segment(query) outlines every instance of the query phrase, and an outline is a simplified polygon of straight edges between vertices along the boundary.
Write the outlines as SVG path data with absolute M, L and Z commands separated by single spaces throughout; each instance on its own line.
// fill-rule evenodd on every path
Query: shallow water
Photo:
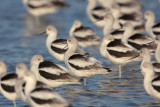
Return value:
M 30 60 L 33 55 L 38 54 L 42 54 L 45 60 L 50 60 L 65 66 L 63 62 L 60 62 L 51 57 L 48 52 L 45 45 L 46 35 L 40 36 L 32 36 L 43 32 L 46 25 L 51 24 L 57 27 L 58 31 L 58 38 L 68 38 L 68 32 L 73 23 L 74 20 L 81 20 L 83 24 L 92 27 L 102 38 L 102 29 L 98 28 L 91 23 L 87 16 L 85 11 L 87 3 L 87 0 L 66 0 L 70 7 L 68 8 L 62 9 L 56 14 L 49 15 L 41 19 L 41 27 L 37 27 L 34 23 L 36 23 L 33 18 L 29 16 L 22 3 L 20 0 L 4 0 L 0 5 L 0 59 L 6 61 L 8 68 L 8 72 L 14 72 L 16 64 L 23 62 L 29 66 Z M 143 78 L 140 72 L 139 66 L 141 62 L 132 63 L 127 65 L 123 67 L 122 79 L 118 79 L 117 67 L 107 60 L 102 57 L 98 52 L 98 48 L 96 52 L 94 47 L 90 48 L 86 48 L 85 50 L 102 62 L 107 66 L 111 67 L 113 70 L 113 72 L 107 75 L 97 75 L 93 77 L 87 79 L 87 87 L 84 88 L 83 85 L 68 85 L 60 87 L 55 89 L 56 90 L 71 103 L 73 107 L 124 107 L 124 106 L 133 107 L 137 106 L 144 107 L 148 106 L 149 107 L 156 107 L 160 106 L 160 102 L 149 96 L 145 91 L 143 87 Z M 143 6 L 143 11 L 150 9 L 153 10 L 158 18 L 156 18 L 158 22 L 160 17 L 159 10 L 160 12 L 160 5 L 157 0 L 141 0 L 139 1 Z M 7 99 L 0 94 L 0 107 L 11 107 L 13 106 L 12 102 Z M 17 100 L 17 107 L 29 107 L 20 100 Z

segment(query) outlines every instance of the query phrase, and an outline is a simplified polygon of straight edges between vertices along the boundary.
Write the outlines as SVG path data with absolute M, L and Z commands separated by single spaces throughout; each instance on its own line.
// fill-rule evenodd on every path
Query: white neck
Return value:
M 113 29 L 120 29 L 121 27 L 118 20 L 115 20 L 114 22 Z
M 152 71 L 147 71 L 144 76 L 144 87 L 147 93 L 151 95 L 152 93 L 150 89 L 152 88 L 151 83 L 155 76 L 154 77 L 154 72 Z
M 142 65 L 146 62 L 150 62 L 151 61 L 151 57 L 150 53 L 147 52 L 143 57 L 143 59 L 140 66 L 142 69 Z
M 106 57 L 106 50 L 107 44 L 106 46 L 105 40 L 102 40 L 101 47 L 100 48 L 100 52 L 103 57 Z
M 125 31 L 121 39 L 122 42 L 128 44 L 128 39 L 131 35 L 132 37 L 133 31 L 133 27 L 131 28 L 125 29 Z
M 155 19 L 156 18 L 152 17 L 148 19 L 147 20 L 145 25 L 145 29 L 149 34 L 152 38 L 155 38 L 155 36 L 152 31 L 152 27 L 154 24 Z
M 146 24 L 145 25 L 146 30 L 150 29 L 154 24 L 155 18 L 155 17 L 153 16 L 151 17 L 146 20 Z
M 28 0 L 23 0 L 24 5 L 25 4 L 28 4 Z
M 26 81 L 25 91 L 25 95 L 28 97 L 30 93 L 34 88 L 35 90 L 36 84 L 36 79 L 35 78 L 31 78 Z
M 32 71 L 36 77 L 37 80 L 39 80 L 39 76 L 38 72 L 39 68 L 39 64 L 31 63 L 30 66 L 30 71 Z
M 48 36 L 46 42 L 46 46 L 49 47 L 50 47 L 51 43 L 55 40 L 56 40 L 57 34 L 57 32 L 51 32 Z
M 112 12 L 112 14 L 114 18 L 114 23 L 113 28 L 115 29 L 119 29 L 121 27 L 119 23 L 120 11 L 117 10 L 117 11 Z
M 0 67 L 0 77 L 4 75 L 7 71 L 7 68 L 2 67 L 1 69 Z
M 68 58 L 75 53 L 76 49 L 77 51 L 78 44 L 77 43 L 74 45 L 70 46 L 68 50 L 66 52 L 64 56 L 64 60 L 66 65 L 67 65 Z
M 151 55 L 149 53 L 147 56 L 146 54 L 143 58 L 142 62 L 150 62 L 151 60 Z
M 90 15 L 92 14 L 92 8 L 93 10 L 96 6 L 96 0 L 91 0 L 93 1 L 90 0 L 88 3 L 87 10 L 87 14 Z
M 107 20 L 105 25 L 103 29 L 103 35 L 105 36 L 109 34 L 113 31 L 113 20 Z
M 76 27 L 73 25 L 70 30 L 69 35 L 69 36 L 73 36 L 73 31 L 75 31 Z
M 26 71 L 22 70 L 20 71 L 16 71 L 16 73 L 18 76 L 18 78 L 23 78 L 24 75 Z
M 159 63 L 160 61 L 160 44 L 159 42 L 155 52 L 155 57 L 157 62 Z
M 112 12 L 113 17 L 117 20 L 118 20 L 121 14 L 120 15 L 120 10 L 116 10 Z

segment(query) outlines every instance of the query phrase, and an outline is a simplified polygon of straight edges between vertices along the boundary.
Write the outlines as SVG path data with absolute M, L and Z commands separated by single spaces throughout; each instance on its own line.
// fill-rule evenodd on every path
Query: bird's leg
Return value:
M 119 78 L 121 78 L 121 65 L 118 65 L 119 69 Z
M 16 107 L 16 101 L 15 100 L 13 101 L 14 107 Z

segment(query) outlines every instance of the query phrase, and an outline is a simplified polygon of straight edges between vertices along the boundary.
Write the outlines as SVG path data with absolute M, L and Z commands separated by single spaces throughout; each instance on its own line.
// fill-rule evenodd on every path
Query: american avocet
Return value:
M 36 87 L 36 83 L 37 83 L 35 75 L 31 72 L 26 72 L 24 76 L 24 79 L 26 83 L 25 88 L 25 94 L 27 97 L 26 96 L 28 104 L 32 106 L 33 107 L 65 107 L 69 105 L 67 101 L 56 92 L 53 89 L 49 88 L 40 87 Z
M 25 64 L 21 63 L 17 65 L 16 68 L 16 72 L 18 76 L 18 80 L 17 78 L 15 88 L 17 94 L 19 95 L 19 99 L 20 97 L 26 104 L 27 101 L 25 93 L 25 88 L 26 82 L 24 80 L 24 76 L 26 72 L 29 72 L 28 68 Z M 50 87 L 45 84 L 41 82 L 37 81 L 36 86 L 37 87 L 41 87 L 48 88 Z
M 67 42 L 67 40 L 65 39 L 56 39 L 57 35 L 57 29 L 53 26 L 49 25 L 51 26 L 47 26 L 46 29 L 46 31 L 42 34 L 46 33 L 48 36 L 46 42 L 46 46 L 50 54 L 55 58 L 60 61 L 64 61 L 64 54 L 67 50 L 67 46 L 65 49 L 64 47 L 66 46 Z M 80 49 L 77 49 L 76 52 L 78 53 L 85 54 L 89 54 L 84 51 Z
M 146 19 L 145 28 L 147 33 L 148 33 L 154 40 L 156 36 L 159 35 L 160 35 L 160 23 L 156 23 L 155 25 L 155 17 L 154 13 L 150 10 L 146 11 L 144 14 L 144 18 Z
M 51 87 L 58 87 L 62 85 L 73 84 L 80 84 L 81 79 L 69 73 L 70 71 L 64 67 L 60 65 L 53 62 L 47 61 L 43 61 L 43 56 L 39 55 L 34 55 L 31 60 L 31 70 L 36 76 L 37 80 L 38 80 L 46 84 Z
M 24 82 L 23 78 L 26 72 L 28 72 L 28 68 L 26 64 L 22 63 L 18 64 L 17 63 L 16 70 L 16 74 L 18 75 L 18 79 L 16 81 L 15 88 L 16 92 L 19 96 L 19 98 L 21 98 L 25 103 L 26 101 L 26 97 L 24 93 Z
M 110 9 L 114 19 L 114 23 L 113 28 L 116 29 L 121 27 L 121 24 L 119 22 L 119 18 L 121 15 L 119 7 L 117 4 L 112 5 L 112 8 Z
M 13 73 L 7 73 L 7 68 L 6 64 L 2 61 L 0 61 L 0 78 L 1 76 L 0 81 L 0 92 L 8 99 L 12 101 L 13 101 L 14 105 L 14 107 L 16 107 L 16 100 L 18 97 L 17 92 L 16 94 L 15 87 L 16 81 L 18 77 L 17 74 Z
M 142 65 L 144 70 L 145 70 L 144 83 L 144 87 L 147 93 L 153 97 L 157 99 L 160 99 L 160 93 L 159 89 L 160 85 L 159 80 L 160 82 L 160 76 L 155 77 L 155 73 L 153 67 L 151 63 L 146 63 L 148 62 L 145 63 Z
M 141 8 L 141 5 L 135 1 L 131 0 L 120 0 L 122 1 L 116 0 L 98 0 L 101 5 L 103 6 L 111 9 L 114 4 L 118 4 L 119 5 L 121 10 L 123 14 L 137 12 L 139 12 Z
M 143 63 L 148 62 L 149 62 L 153 65 L 154 71 L 157 77 L 158 74 L 159 76 L 160 70 L 160 63 L 156 62 L 157 61 L 152 62 L 151 63 L 151 57 L 150 51 L 146 48 L 142 48 L 141 51 L 141 55 L 143 58 L 142 63 L 141 61 L 141 66 L 140 66 L 142 74 L 144 75 L 142 76 L 145 76 L 145 72 L 147 71 L 143 70 L 143 66 L 142 68 Z
M 125 14 L 125 13 L 129 13 L 138 12 L 141 10 L 141 6 L 140 3 L 137 2 L 132 0 L 133 1 L 121 2 L 118 0 L 116 0 L 118 5 L 120 6 L 121 12 Z
M 145 23 L 143 22 L 142 17 L 143 19 L 143 14 L 137 12 L 125 14 L 122 14 L 122 13 L 119 6 L 115 4 L 112 9 L 111 11 L 113 12 L 113 16 L 119 21 L 119 23 L 123 25 L 124 23 L 128 22 L 133 23 L 131 24 L 135 27 L 140 26 Z
M 94 30 L 89 27 L 83 26 L 82 27 L 82 23 L 78 20 L 74 21 L 74 22 L 70 30 L 70 36 L 74 36 L 77 40 L 78 41 L 78 45 L 84 48 L 88 46 L 99 45 L 100 45 L 101 41 L 100 37 L 98 36 Z
M 59 10 L 57 9 L 61 7 L 66 7 L 67 5 L 64 1 L 60 0 L 46 0 L 48 1 L 44 0 L 23 0 L 23 3 L 31 15 L 32 13 L 32 15 L 37 17 L 41 16 L 51 13 L 55 13 Z
M 114 19 L 112 14 L 111 13 L 107 13 L 109 14 L 105 15 L 104 19 L 105 21 L 105 25 L 103 29 L 103 35 L 105 36 L 109 34 L 112 34 L 113 35 L 115 39 L 121 39 L 124 32 L 124 30 L 120 29 L 120 27 L 116 29 L 116 28 L 113 27 L 114 23 Z
M 119 66 L 119 76 L 121 79 L 121 66 L 122 66 L 128 63 L 135 61 L 140 61 L 142 59 L 139 52 L 127 44 L 123 43 L 121 40 L 113 39 L 115 38 L 111 35 L 108 35 L 104 37 L 103 40 L 100 50 L 100 51 L 102 55 L 103 56 L 107 58 L 114 63 Z M 106 52 L 103 52 L 104 51 Z
M 16 73 L 18 76 L 18 78 L 23 78 L 24 74 L 24 73 L 28 71 L 28 69 L 27 65 L 23 63 L 19 63 L 18 65 L 17 63 L 16 69 Z
M 104 68 L 106 67 L 102 66 L 101 62 L 92 57 L 88 57 L 90 56 L 75 53 L 75 49 L 76 50 L 78 45 L 77 40 L 73 37 L 69 37 L 67 41 L 69 49 L 66 51 L 65 56 L 65 63 L 68 69 L 75 75 L 79 77 L 85 77 L 83 78 L 94 76 L 92 75 L 101 74 L 106 74 L 110 72 L 109 68 Z
M 96 5 L 97 1 L 95 0 L 88 0 L 88 4 L 87 9 L 86 11 L 88 16 L 93 23 L 97 26 L 99 27 L 103 27 L 104 25 L 103 17 L 108 13 L 111 11 L 107 8 L 101 7 L 96 7 Z
M 142 20 L 141 20 L 143 16 L 144 15 L 140 13 L 136 13 L 124 14 L 121 13 L 120 8 L 119 6 L 115 4 L 114 6 L 113 4 L 111 11 L 112 11 L 112 15 L 113 15 L 115 20 L 113 21 L 115 21 L 114 26 L 121 25 L 122 26 L 125 22 L 129 22 L 133 24 L 134 26 L 134 33 L 143 32 L 145 31 L 144 24 Z M 117 28 L 116 26 L 116 28 L 114 27 L 116 30 Z
M 18 64 L 17 63 L 16 69 L 16 73 L 8 73 L 6 72 L 7 70 L 6 64 L 2 61 L 0 61 L 0 78 L 1 76 L 0 83 L 0 90 L 3 95 L 10 100 L 12 100 L 14 104 L 14 107 L 16 107 L 16 99 L 20 97 L 19 93 L 17 93 L 17 91 L 15 87 L 17 79 L 23 77 L 21 76 L 25 73 L 24 72 L 28 70 L 26 65 L 22 63 Z
M 143 27 L 143 29 L 144 29 L 144 23 L 142 19 L 138 19 L 138 20 L 134 18 L 135 17 L 128 14 L 123 15 L 121 17 L 119 17 L 119 23 L 122 24 L 122 25 L 125 24 L 126 22 L 129 22 L 132 23 L 132 25 L 136 28 L 136 27 Z M 142 28 L 141 29 L 142 29 Z M 143 31 L 144 31 L 144 30 Z
M 151 53 L 154 54 L 157 47 L 157 45 L 154 40 L 153 40 L 147 36 L 146 36 L 143 34 L 138 33 L 134 34 L 133 33 L 133 27 L 131 23 L 128 22 L 124 24 L 124 29 L 125 31 L 122 37 L 122 42 L 126 43 L 130 45 L 136 49 L 139 50 L 142 48 L 148 48 Z

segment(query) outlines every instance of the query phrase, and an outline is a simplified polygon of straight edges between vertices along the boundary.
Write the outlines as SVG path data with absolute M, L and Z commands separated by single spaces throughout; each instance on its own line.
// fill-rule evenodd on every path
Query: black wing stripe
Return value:
M 49 80 L 53 80 L 62 79 L 69 79 L 70 75 L 71 74 L 65 73 L 61 73 L 60 75 L 52 74 L 42 70 L 39 70 L 40 75 L 45 78 Z M 53 82 L 53 84 L 54 84 L 54 83 Z
M 5 84 L 1 84 L 2 89 L 6 91 L 6 92 L 13 93 L 15 92 L 15 90 L 14 86 L 10 86 Z

